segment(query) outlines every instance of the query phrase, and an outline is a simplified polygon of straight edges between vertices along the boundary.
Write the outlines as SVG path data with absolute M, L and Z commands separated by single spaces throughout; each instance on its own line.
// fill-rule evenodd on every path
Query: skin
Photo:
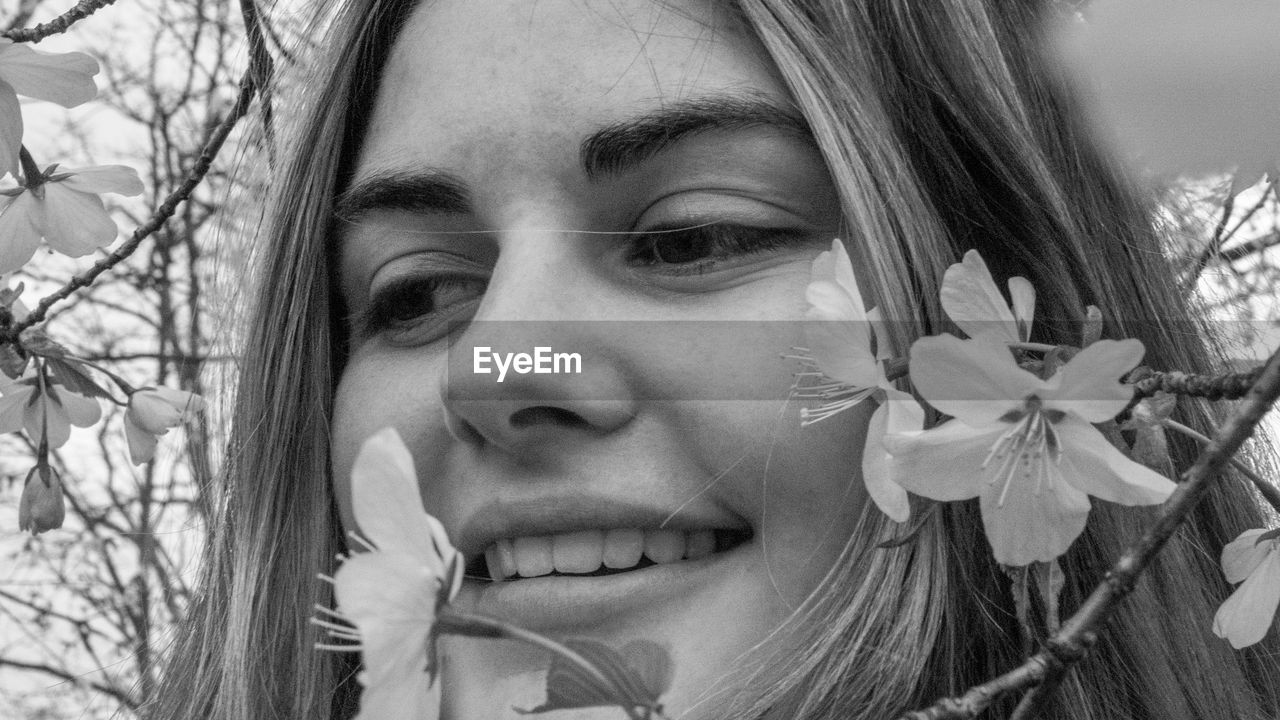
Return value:
M 684 137 L 623 172 L 589 175 L 580 164 L 580 143 L 599 128 L 685 100 L 738 92 L 785 107 L 791 100 L 762 49 L 710 3 L 681 3 L 678 10 L 645 0 L 437 0 L 418 7 L 390 56 L 351 187 L 381 176 L 443 170 L 465 185 L 472 199 L 464 209 L 380 206 L 353 213 L 338 235 L 340 290 L 350 316 L 351 352 L 336 393 L 332 462 L 345 525 L 353 529 L 348 474 L 362 440 L 388 424 L 396 427 L 413 452 L 424 502 L 468 558 L 482 552 L 487 537 L 523 513 L 546 519 L 559 508 L 590 526 L 597 508 L 611 519 L 600 528 L 654 525 L 652 518 L 674 515 L 669 526 L 744 528 L 753 533 L 748 543 L 664 576 L 642 569 L 611 595 L 601 579 L 580 580 L 567 596 L 549 583 L 493 605 L 491 582 L 470 579 L 457 604 L 473 611 L 510 610 L 516 622 L 556 637 L 590 637 L 616 644 L 643 637 L 667 648 L 676 676 L 664 699 L 669 717 L 714 714 L 705 692 L 735 688 L 743 653 L 763 642 L 820 582 L 839 554 L 866 499 L 857 470 L 870 404 L 802 430 L 798 401 L 787 401 L 797 363 L 779 357 L 803 342 L 804 292 L 813 258 L 838 234 L 839 216 L 834 190 L 812 142 L 794 132 L 763 126 L 712 129 Z M 507 718 L 544 701 L 547 655 L 503 642 L 447 639 L 442 682 L 446 718 Z M 582 374 L 479 375 L 471 371 L 471 350 L 476 345 L 523 352 L 540 345 L 583 354 Z M 686 233 L 654 248 L 641 232 L 709 223 L 771 229 L 748 236 L 786 238 L 752 251 L 701 246 Z M 617 708 L 564 711 L 558 718 L 617 718 Z M 374 299 L 405 277 L 412 289 L 379 306 Z M 394 308 L 392 321 L 365 322 L 378 306 Z M 446 338 L 446 321 L 470 322 Z M 455 278 L 446 288 L 427 284 L 443 275 Z

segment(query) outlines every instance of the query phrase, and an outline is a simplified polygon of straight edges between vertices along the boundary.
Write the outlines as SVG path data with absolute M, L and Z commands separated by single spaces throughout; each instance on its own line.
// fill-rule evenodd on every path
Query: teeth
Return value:
M 551 542 L 554 565 L 556 571 L 564 573 L 590 573 L 601 566 L 604 546 L 604 532 L 597 530 L 593 530 L 553 536 Z
M 676 562 L 683 557 L 685 549 L 685 533 L 677 530 L 659 530 L 646 532 L 644 539 L 644 554 L 656 564 L 664 564 Z
M 555 567 L 552 552 L 552 543 L 550 537 L 520 537 L 513 540 L 514 557 L 517 573 L 523 577 L 532 577 L 544 575 L 551 573 Z
M 623 569 L 632 567 L 639 563 L 643 552 L 644 544 L 644 532 L 637 529 L 619 529 L 608 531 L 604 538 L 603 562 L 606 567 L 612 569 Z
M 631 529 L 581 531 L 551 536 L 522 537 L 499 540 L 485 550 L 485 559 L 491 576 L 495 581 L 517 576 L 528 578 L 547 575 L 556 572 L 568 574 L 589 574 L 601 569 L 625 570 L 638 566 L 646 556 L 653 564 L 675 563 L 683 559 L 696 560 L 712 554 L 717 546 L 715 532 L 711 530 L 684 531 L 668 529 L 647 530 Z

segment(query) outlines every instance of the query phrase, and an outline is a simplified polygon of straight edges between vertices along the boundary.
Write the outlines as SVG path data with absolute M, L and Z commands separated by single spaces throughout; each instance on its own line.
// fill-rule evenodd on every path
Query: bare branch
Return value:
M 7 31 L 0 34 L 15 42 L 24 42 L 35 43 L 47 37 L 64 32 L 77 22 L 93 14 L 98 10 L 113 4 L 116 0 L 81 0 L 74 7 L 49 22 L 39 24 L 31 28 Z

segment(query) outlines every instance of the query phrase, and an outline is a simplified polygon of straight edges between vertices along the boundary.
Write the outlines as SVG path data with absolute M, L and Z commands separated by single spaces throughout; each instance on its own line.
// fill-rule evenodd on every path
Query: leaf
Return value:
M 101 398 L 113 400 L 111 394 L 97 383 L 73 361 L 68 359 L 46 358 L 46 364 L 53 372 L 58 381 L 74 393 L 91 398 Z
M 639 707 L 661 712 L 660 696 L 669 688 L 672 678 L 672 670 L 669 656 L 663 647 L 652 641 L 635 639 L 618 651 L 601 642 L 584 639 L 571 639 L 563 643 L 597 669 L 603 678 L 603 682 L 583 668 L 559 656 L 554 657 L 547 675 L 547 700 L 540 706 L 530 709 L 513 708 L 522 715 L 564 709 L 605 706 L 618 706 L 629 709 Z

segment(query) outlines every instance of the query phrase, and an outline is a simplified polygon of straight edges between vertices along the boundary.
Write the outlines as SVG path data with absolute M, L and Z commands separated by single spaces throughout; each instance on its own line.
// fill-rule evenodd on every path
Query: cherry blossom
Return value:
M 461 587 L 464 564 L 461 554 L 451 545 L 441 524 L 423 509 L 411 455 L 394 429 L 386 428 L 366 440 L 354 463 L 351 481 L 354 513 L 367 551 L 347 557 L 333 578 L 338 608 L 336 616 L 356 626 L 354 631 L 320 620 L 339 640 L 358 641 L 365 665 L 358 678 L 364 688 L 358 720 L 432 717 L 429 668 L 434 667 L 430 639 L 438 607 L 452 601 Z
M 23 132 L 23 121 L 18 95 L 54 102 L 69 109 L 95 98 L 97 91 L 93 78 L 100 68 L 94 59 L 82 53 L 47 53 L 35 50 L 27 45 L 0 38 L 0 174 L 16 173 Z
M 77 394 L 40 376 L 38 370 L 32 369 L 16 381 L 0 374 L 0 433 L 16 432 L 24 429 L 36 445 L 45 442 L 51 448 L 62 447 L 70 438 L 70 426 L 90 427 L 101 418 L 101 409 L 97 401 Z
M 817 375 L 827 379 L 797 390 L 799 396 L 820 399 L 819 406 L 802 410 L 803 425 L 817 422 L 870 399 L 879 404 L 869 421 L 861 464 L 863 481 L 872 500 L 884 513 L 897 522 L 905 522 L 909 516 L 909 503 L 905 490 L 892 479 L 889 457 L 881 441 L 887 433 L 901 433 L 921 429 L 924 419 L 923 411 L 911 395 L 894 388 L 886 378 L 883 363 L 890 348 L 878 311 L 865 309 L 849 257 L 840 241 L 834 240 L 830 251 L 824 251 L 813 261 L 811 281 L 806 290 L 807 309 L 806 338 Z
M 135 169 L 119 165 L 80 168 L 52 169 L 32 178 L 25 178 L 18 187 L 0 193 L 0 228 L 0 272 L 8 272 L 22 267 L 34 254 L 42 238 L 55 250 L 71 257 L 81 257 L 115 241 L 118 229 L 97 195 L 108 192 L 129 196 L 141 194 L 143 187 Z
M 159 436 L 166 434 L 170 429 L 190 419 L 205 408 L 204 400 L 194 393 L 162 387 L 147 387 L 132 392 L 124 417 L 124 426 L 131 460 L 135 464 L 142 464 L 153 459 Z
M 1007 347 L 984 340 L 963 340 L 947 334 L 919 339 L 911 349 L 910 374 L 915 388 L 929 404 L 955 418 L 929 430 L 886 435 L 884 444 L 892 456 L 892 477 L 907 490 L 943 502 L 979 497 L 985 532 L 998 562 L 1015 567 L 1053 560 L 1064 553 L 1084 528 L 1090 507 L 1089 495 L 1128 506 L 1162 503 L 1175 487 L 1170 480 L 1122 455 L 1092 424 L 1112 420 L 1131 400 L 1133 389 L 1117 380 L 1140 361 L 1145 350 L 1138 340 L 1100 340 L 1077 354 L 1046 381 L 1019 367 Z
M 1232 583 L 1241 583 L 1216 613 L 1212 629 L 1216 635 L 1228 640 L 1233 647 L 1238 649 L 1260 642 L 1272 626 L 1280 600 L 1280 539 L 1273 530 L 1254 529 L 1246 531 L 1224 547 L 1221 558 L 1225 578 Z

